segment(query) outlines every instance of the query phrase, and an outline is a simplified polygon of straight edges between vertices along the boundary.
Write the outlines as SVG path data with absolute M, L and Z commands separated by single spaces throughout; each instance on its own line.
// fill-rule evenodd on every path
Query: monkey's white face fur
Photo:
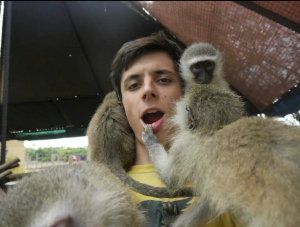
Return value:
M 223 65 L 222 54 L 216 49 L 208 43 L 194 43 L 187 48 L 184 52 L 180 60 L 180 70 L 182 78 L 186 82 L 185 91 L 192 86 L 197 83 L 194 75 L 190 69 L 191 65 L 197 62 L 208 60 L 215 61 L 215 68 L 213 72 L 213 77 L 212 84 L 219 84 L 225 88 L 229 88 L 228 84 L 222 76 L 223 72 Z
M 175 107 L 176 113 L 170 120 L 170 124 L 173 126 L 179 127 L 178 128 L 178 130 L 182 132 L 184 131 L 188 131 L 189 130 L 188 127 L 188 113 L 186 109 L 187 105 L 187 103 L 185 99 L 183 98 L 177 102 Z

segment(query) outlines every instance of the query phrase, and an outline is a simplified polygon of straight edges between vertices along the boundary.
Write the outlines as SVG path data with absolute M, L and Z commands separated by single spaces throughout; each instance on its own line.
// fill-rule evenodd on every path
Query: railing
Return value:
M 87 154 L 70 154 L 60 155 L 54 154 L 44 155 L 34 154 L 36 155 L 31 155 L 27 154 L 25 163 L 24 167 L 26 172 L 34 171 L 38 171 L 48 167 L 60 165 L 65 165 L 76 164 L 84 162 L 87 158 Z

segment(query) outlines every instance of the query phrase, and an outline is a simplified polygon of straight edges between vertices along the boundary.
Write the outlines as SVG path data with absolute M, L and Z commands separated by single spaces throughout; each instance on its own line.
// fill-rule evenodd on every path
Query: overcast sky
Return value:
M 83 137 L 79 137 L 65 138 L 57 139 L 39 140 L 35 140 L 29 141 L 25 140 L 24 143 L 24 147 L 27 148 L 35 148 L 54 147 L 71 147 L 75 148 L 80 147 L 87 147 L 88 143 L 87 135 Z

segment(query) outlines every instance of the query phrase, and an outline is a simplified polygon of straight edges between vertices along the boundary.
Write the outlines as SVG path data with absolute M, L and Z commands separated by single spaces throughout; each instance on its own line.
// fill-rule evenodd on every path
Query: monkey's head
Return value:
M 182 78 L 185 82 L 185 91 L 195 84 L 209 84 L 211 83 L 216 84 L 220 84 L 220 80 L 222 80 L 222 56 L 220 52 L 208 43 L 204 43 L 195 43 L 189 46 L 184 52 L 180 60 L 180 70 Z
M 135 151 L 135 145 L 134 134 L 128 122 L 123 108 L 118 103 L 117 95 L 114 91 L 107 94 L 91 120 L 88 127 L 87 132 L 89 147 L 88 160 L 95 160 L 102 163 L 110 164 L 113 162 L 119 162 L 123 167 L 127 167 L 132 165 L 135 159 L 136 152 Z
M 244 104 L 241 99 L 241 97 L 237 95 L 233 92 L 219 85 L 209 84 L 207 85 L 197 84 L 192 86 L 186 94 L 188 116 L 189 118 L 189 127 L 191 131 L 200 132 L 212 133 L 217 130 L 239 119 L 244 116 L 245 112 Z

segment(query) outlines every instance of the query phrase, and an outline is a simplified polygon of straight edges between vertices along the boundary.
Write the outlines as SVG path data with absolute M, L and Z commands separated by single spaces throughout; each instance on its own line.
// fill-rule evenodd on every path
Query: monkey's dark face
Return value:
M 215 62 L 211 60 L 207 60 L 203 61 L 200 61 L 195 63 L 190 66 L 190 69 L 193 74 L 195 78 L 195 82 L 199 84 L 208 84 L 212 82 L 213 78 L 213 74 L 215 67 Z

